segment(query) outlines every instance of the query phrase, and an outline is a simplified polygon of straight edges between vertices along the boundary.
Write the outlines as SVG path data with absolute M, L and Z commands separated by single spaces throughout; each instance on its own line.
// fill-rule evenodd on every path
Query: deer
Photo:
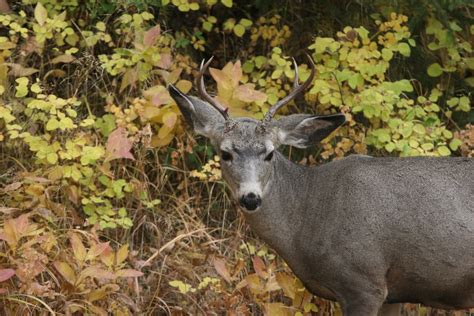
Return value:
M 292 91 L 271 107 L 261 120 L 245 117 L 230 117 L 227 109 L 205 90 L 204 75 L 212 59 L 202 61 L 197 78 L 197 88 L 200 98 L 185 94 L 169 83 L 168 90 L 186 121 L 197 133 L 208 138 L 221 159 L 222 176 L 243 213 L 246 221 L 259 237 L 279 254 L 312 294 L 339 303 L 344 316 L 374 316 L 392 308 L 394 303 L 418 303 L 442 309 L 466 309 L 474 307 L 474 159 L 462 157 L 374 157 L 362 155 L 353 155 L 316 166 L 304 166 L 291 161 L 277 150 L 282 145 L 304 148 L 315 145 L 334 131 L 346 121 L 344 113 L 327 115 L 293 114 L 274 119 L 278 110 L 306 90 L 312 83 L 316 72 L 314 63 L 308 54 L 311 72 L 307 80 L 299 85 L 297 62 L 293 59 L 295 73 Z

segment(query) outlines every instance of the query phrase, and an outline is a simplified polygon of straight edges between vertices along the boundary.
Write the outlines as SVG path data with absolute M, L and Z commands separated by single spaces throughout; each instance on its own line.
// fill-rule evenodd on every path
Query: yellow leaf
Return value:
M 128 250 L 128 244 L 124 244 L 117 252 L 116 257 L 116 264 L 119 265 L 121 264 L 127 259 L 129 251 Z
M 292 299 L 294 299 L 295 295 L 297 289 L 296 288 L 295 278 L 286 273 L 282 272 L 278 272 L 280 273 L 276 273 L 276 279 L 278 283 L 283 290 L 284 294 L 288 297 Z
M 39 25 L 42 26 L 45 24 L 47 17 L 47 11 L 43 5 L 42 6 L 41 2 L 38 2 L 35 8 L 34 13 L 35 18 Z
M 169 133 L 168 135 L 162 138 L 161 138 L 157 135 L 152 136 L 151 142 L 151 146 L 154 147 L 162 147 L 167 145 L 171 142 L 174 137 L 174 135 L 173 133 Z
M 166 126 L 170 128 L 170 129 L 173 128 L 176 123 L 177 119 L 177 114 L 171 111 L 167 111 L 163 116 L 163 122 Z
M 74 271 L 71 267 L 70 265 L 65 262 L 56 261 L 53 265 L 64 278 L 69 283 L 74 285 L 76 281 L 76 276 Z
M 282 303 L 267 303 L 265 306 L 265 310 L 267 315 L 278 316 L 291 316 L 293 315 L 289 307 L 285 305 Z
M 177 82 L 176 85 L 177 88 L 184 93 L 188 93 L 191 90 L 192 86 L 192 82 L 191 82 L 187 80 L 181 80 Z

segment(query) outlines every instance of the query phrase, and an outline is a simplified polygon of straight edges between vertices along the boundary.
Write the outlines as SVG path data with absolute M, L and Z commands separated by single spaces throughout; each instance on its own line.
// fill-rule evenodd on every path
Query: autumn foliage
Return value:
M 310 76 L 305 53 L 314 59 L 318 73 L 305 95 L 281 110 L 281 115 L 299 112 L 328 114 L 342 111 L 349 122 L 316 148 L 305 151 L 283 150 L 293 161 L 310 166 L 356 153 L 383 156 L 474 156 L 474 130 L 472 105 L 473 70 L 471 8 L 466 1 L 353 1 L 301 1 L 163 0 L 89 1 L 23 0 L 9 2 L 10 12 L 0 5 L 0 98 L 0 314 L 13 315 L 73 314 L 78 315 L 199 314 L 340 315 L 339 306 L 311 295 L 278 256 L 250 232 L 229 198 L 219 168 L 220 160 L 206 140 L 193 137 L 166 88 L 171 83 L 184 92 L 195 95 L 194 83 L 201 60 L 214 56 L 205 84 L 232 115 L 262 118 L 268 109 L 291 90 L 294 77 L 292 56 L 298 61 L 301 82 Z M 437 315 L 438 311 L 415 305 L 405 305 L 405 315 Z

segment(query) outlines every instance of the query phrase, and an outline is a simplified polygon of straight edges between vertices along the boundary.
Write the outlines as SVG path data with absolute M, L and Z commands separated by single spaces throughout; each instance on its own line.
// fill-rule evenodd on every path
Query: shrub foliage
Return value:
M 196 141 L 185 130 L 181 114 L 165 88 L 172 83 L 184 92 L 194 94 L 193 83 L 200 60 L 214 56 L 208 82 L 220 103 L 230 108 L 230 115 L 261 118 L 268 108 L 291 90 L 294 73 L 291 55 L 297 57 L 301 81 L 310 75 L 304 54 L 308 52 L 317 64 L 317 76 L 305 96 L 285 107 L 281 114 L 300 112 L 329 114 L 343 111 L 349 122 L 314 150 L 292 153 L 291 159 L 310 165 L 356 153 L 383 156 L 474 156 L 474 117 L 471 105 L 474 76 L 472 8 L 467 1 L 349 1 L 345 0 L 308 2 L 207 0 L 127 0 L 114 2 L 96 1 L 24 0 L 13 2 L 0 15 L 0 293 L 0 312 L 10 314 L 78 313 L 107 315 L 212 313 L 288 315 L 340 315 L 339 306 L 310 295 L 281 260 L 249 232 L 227 196 L 219 168 L 219 159 L 205 140 Z M 406 305 L 405 312 L 426 314 L 426 307 Z

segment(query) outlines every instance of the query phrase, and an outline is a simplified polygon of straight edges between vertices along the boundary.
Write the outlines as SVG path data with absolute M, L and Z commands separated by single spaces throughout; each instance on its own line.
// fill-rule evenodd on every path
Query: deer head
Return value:
M 203 76 L 212 59 L 206 62 L 202 61 L 198 78 L 198 91 L 202 99 L 186 95 L 180 91 L 173 85 L 169 85 L 169 92 L 179 107 L 187 123 L 194 127 L 195 132 L 210 139 L 221 158 L 222 173 L 231 190 L 234 197 L 242 207 L 244 211 L 251 212 L 257 211 L 264 202 L 268 192 L 271 188 L 271 176 L 273 172 L 277 172 L 276 161 L 284 158 L 275 151 L 281 145 L 289 145 L 301 148 L 305 148 L 315 144 L 326 137 L 339 126 L 345 122 L 345 116 L 341 114 L 322 116 L 303 114 L 296 114 L 283 117 L 277 120 L 273 119 L 278 110 L 309 87 L 314 78 L 316 70 L 312 59 L 308 56 L 311 68 L 311 73 L 309 77 L 301 86 L 298 82 L 298 68 L 294 58 L 295 76 L 294 87 L 291 93 L 271 107 L 261 122 L 248 117 L 231 118 L 226 108 L 221 105 L 206 92 Z

